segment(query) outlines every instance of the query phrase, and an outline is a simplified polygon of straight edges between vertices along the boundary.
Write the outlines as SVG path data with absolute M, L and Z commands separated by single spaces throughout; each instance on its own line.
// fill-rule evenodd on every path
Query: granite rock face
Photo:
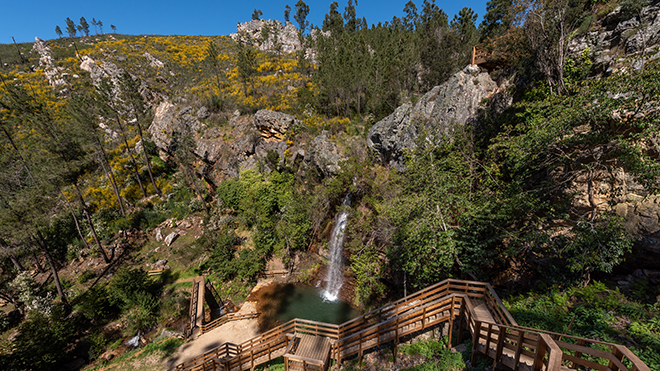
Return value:
M 341 170 L 340 163 L 346 159 L 344 155 L 334 143 L 330 140 L 328 131 L 324 130 L 316 137 L 311 141 L 305 153 L 303 163 L 309 169 L 314 168 L 320 172 L 326 177 L 334 174 Z
M 257 130 L 259 131 L 262 138 L 268 141 L 275 140 L 282 140 L 284 137 L 288 129 L 298 122 L 294 116 L 279 112 L 277 112 L 263 109 L 256 112 L 254 116 L 254 124 Z
M 480 68 L 475 66 L 470 66 L 455 74 L 445 83 L 435 87 L 424 95 L 416 105 L 406 104 L 399 107 L 389 116 L 375 124 L 370 130 L 367 137 L 367 146 L 380 157 L 381 161 L 400 170 L 404 169 L 403 156 L 406 150 L 414 149 L 417 138 L 423 134 L 429 141 L 437 141 L 452 135 L 452 129 L 454 125 L 477 125 L 480 111 L 496 106 L 501 110 L 511 105 L 511 98 L 506 95 L 506 86 L 500 87 L 490 77 L 488 73 L 482 72 Z M 485 99 L 490 99 L 489 104 L 482 104 Z
M 573 38 L 569 44 L 569 54 L 578 55 L 587 49 L 594 62 L 595 70 L 605 75 L 611 74 L 615 70 L 621 67 L 621 57 L 638 55 L 640 59 L 633 62 L 633 69 L 641 69 L 646 60 L 660 58 L 660 54 L 653 48 L 660 44 L 660 1 L 654 1 L 654 3 L 643 8 L 639 14 L 630 18 L 625 16 L 620 5 L 598 23 L 598 29 Z
M 296 28 L 292 23 L 288 22 L 284 26 L 280 21 L 264 20 L 253 20 L 243 23 L 238 23 L 237 28 L 237 32 L 230 35 L 234 40 L 240 40 L 253 46 L 257 47 L 261 51 L 281 53 L 292 53 L 301 50 L 300 40 L 298 37 L 298 32 Z
M 156 146 L 163 151 L 167 152 L 171 152 L 177 134 L 189 133 L 194 136 L 204 126 L 197 118 L 192 107 L 179 107 L 166 101 L 159 104 L 155 111 L 154 118 L 148 130 L 151 135 Z

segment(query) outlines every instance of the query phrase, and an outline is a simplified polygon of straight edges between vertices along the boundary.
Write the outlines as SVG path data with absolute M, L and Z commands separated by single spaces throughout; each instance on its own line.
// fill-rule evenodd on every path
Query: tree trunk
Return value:
M 139 175 L 139 171 L 137 165 L 137 163 L 133 155 L 129 145 L 127 141 L 124 129 L 118 116 L 116 119 L 126 146 L 126 149 L 131 159 L 134 168 L 134 172 L 141 190 L 145 198 L 147 195 L 145 188 L 144 188 Z
M 34 250 L 32 250 L 31 253 L 33 259 L 35 264 L 35 267 L 39 273 L 44 273 L 45 271 L 40 262 L 39 259 Z
M 136 122 L 139 132 L 140 138 L 142 142 L 142 148 L 150 179 L 152 184 L 155 189 L 155 190 L 160 197 L 162 197 L 162 194 L 155 182 L 153 176 L 148 155 L 146 151 L 145 139 L 144 137 L 142 128 L 136 113 Z
M 100 162 L 102 166 L 106 176 L 108 179 L 112 187 L 118 202 L 122 216 L 126 216 L 123 204 L 115 179 L 112 169 L 106 156 L 104 148 L 101 143 L 97 136 L 95 137 L 99 151 L 100 155 Z M 107 164 L 109 169 L 106 169 L 106 164 Z
M 187 176 L 195 192 L 202 202 L 206 213 L 207 215 L 211 213 L 207 205 L 202 194 L 197 186 L 193 172 L 189 169 L 182 165 L 184 172 Z
M 110 261 L 101 244 L 96 233 L 95 229 L 85 203 L 81 193 L 76 183 L 73 184 L 73 185 L 83 209 L 83 213 L 87 220 L 90 226 L 91 231 L 96 244 L 106 264 L 111 262 Z
M 16 256 L 12 253 L 10 253 L 9 256 L 10 260 L 11 260 L 15 267 L 19 272 L 23 272 L 25 270 L 24 268 Z
M 46 243 L 40 231 L 37 231 L 37 234 L 40 245 L 50 265 L 56 287 L 61 301 L 66 309 L 70 309 L 70 306 L 65 296 L 60 282 L 58 273 L 51 255 L 47 248 Z
M 86 247 L 89 248 L 89 246 L 84 236 L 81 231 L 78 220 L 73 209 L 69 202 L 70 210 L 71 214 L 73 219 L 76 226 L 77 231 L 81 239 Z

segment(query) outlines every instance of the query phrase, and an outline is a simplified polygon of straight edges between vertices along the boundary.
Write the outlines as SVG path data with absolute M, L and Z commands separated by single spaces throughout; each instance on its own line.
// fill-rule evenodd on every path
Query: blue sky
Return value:
M 286 3 L 293 7 L 298 0 L 209 1 L 195 0 L 150 0 L 78 1 L 37 0 L 29 2 L 11 0 L 2 0 L 3 17 L 0 23 L 0 44 L 11 43 L 13 35 L 17 42 L 33 42 L 35 36 L 45 39 L 57 38 L 54 28 L 59 25 L 65 34 L 65 20 L 68 16 L 77 23 L 82 15 L 87 19 L 93 34 L 92 18 L 103 21 L 103 31 L 109 34 L 111 24 L 116 25 L 118 33 L 130 34 L 187 35 L 226 35 L 235 31 L 237 22 L 249 21 L 255 8 L 263 11 L 262 19 L 275 19 L 283 21 L 283 14 Z M 369 25 L 391 20 L 393 16 L 402 16 L 404 6 L 408 0 L 359 0 L 356 8 L 359 17 L 365 16 Z M 470 6 L 481 18 L 484 14 L 487 0 L 474 0 L 462 1 L 436 0 L 437 5 L 449 15 L 450 19 L 464 6 Z M 331 0 L 309 0 L 305 2 L 310 6 L 309 22 L 320 26 L 325 15 L 328 11 Z M 423 0 L 414 0 L 417 7 L 421 10 Z M 338 1 L 342 13 L 347 1 Z M 293 21 L 293 9 L 291 19 Z

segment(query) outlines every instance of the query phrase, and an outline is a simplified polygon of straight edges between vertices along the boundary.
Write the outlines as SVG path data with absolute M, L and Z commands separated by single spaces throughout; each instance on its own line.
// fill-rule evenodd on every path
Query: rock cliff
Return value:
M 660 44 L 660 1 L 655 1 L 654 3 L 642 8 L 638 14 L 625 14 L 620 5 L 598 22 L 595 30 L 576 37 L 571 40 L 569 46 L 569 52 L 574 55 L 578 55 L 588 48 L 593 58 L 596 72 L 608 75 L 623 66 L 621 56 L 626 55 L 635 55 L 639 57 L 631 66 L 636 69 L 640 69 L 648 59 L 660 58 L 660 54 L 654 46 Z
M 455 74 L 445 83 L 435 87 L 424 95 L 417 104 L 413 106 L 408 103 L 397 108 L 394 113 L 375 124 L 370 130 L 367 137 L 367 146 L 378 155 L 383 163 L 401 170 L 404 168 L 404 151 L 414 149 L 416 140 L 420 134 L 427 136 L 429 140 L 436 141 L 451 135 L 452 124 L 477 126 L 481 110 L 497 107 L 502 108 L 511 104 L 511 98 L 506 95 L 506 86 L 500 86 L 492 80 L 488 73 L 475 66 L 470 66 Z
M 232 39 L 241 41 L 256 47 L 261 51 L 265 51 L 281 53 L 291 53 L 300 50 L 301 46 L 296 27 L 288 21 L 284 26 L 279 21 L 265 20 L 252 20 L 244 23 L 238 23 L 237 28 L 237 32 L 230 35 Z

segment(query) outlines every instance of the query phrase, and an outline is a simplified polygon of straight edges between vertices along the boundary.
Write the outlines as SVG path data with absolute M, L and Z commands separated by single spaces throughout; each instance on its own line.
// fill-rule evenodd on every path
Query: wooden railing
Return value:
M 491 53 L 486 50 L 482 49 L 478 49 L 477 46 L 473 46 L 473 48 L 471 62 L 472 65 L 477 65 L 485 63 L 488 59 L 490 57 Z
M 312 321 L 295 319 L 262 334 L 239 345 L 223 345 L 177 367 L 177 369 L 196 370 L 244 370 L 282 355 L 291 344 L 292 334 L 298 333 L 328 337 L 335 340 L 331 350 L 331 358 L 339 363 L 348 357 L 356 356 L 361 357 L 365 352 L 388 343 L 393 344 L 395 361 L 397 344 L 402 337 L 425 331 L 442 323 L 449 322 L 450 346 L 454 323 L 458 319 L 458 339 L 466 328 L 473 336 L 473 358 L 480 352 L 512 370 L 561 371 L 562 362 L 576 368 L 580 366 L 600 371 L 651 371 L 627 347 L 518 326 L 490 285 L 486 283 L 449 279 L 339 325 L 334 325 Z M 470 299 L 483 300 L 490 309 L 497 323 L 479 321 Z M 303 369 L 316 369 L 317 364 L 305 363 Z M 598 361 L 609 363 L 604 365 Z M 625 366 L 631 364 L 631 369 Z
M 518 326 L 517 328 L 525 330 L 532 330 L 548 336 L 553 339 L 562 352 L 562 359 L 568 362 L 574 368 L 582 366 L 601 371 L 613 370 L 632 371 L 650 371 L 650 369 L 635 355 L 626 347 L 621 345 L 583 338 L 547 331 Z M 631 365 L 631 369 L 625 366 L 626 363 Z M 607 365 L 600 363 L 604 361 Z
M 244 314 L 232 313 L 228 313 L 210 322 L 203 324 L 201 330 L 202 334 L 206 333 L 216 328 L 229 322 L 247 319 L 257 318 L 259 315 L 259 313 L 250 313 Z
M 185 338 L 188 339 L 192 337 L 194 330 L 196 326 L 197 314 L 199 298 L 199 289 L 200 281 L 193 281 L 191 300 L 190 303 L 189 315 L 188 320 L 186 325 Z

